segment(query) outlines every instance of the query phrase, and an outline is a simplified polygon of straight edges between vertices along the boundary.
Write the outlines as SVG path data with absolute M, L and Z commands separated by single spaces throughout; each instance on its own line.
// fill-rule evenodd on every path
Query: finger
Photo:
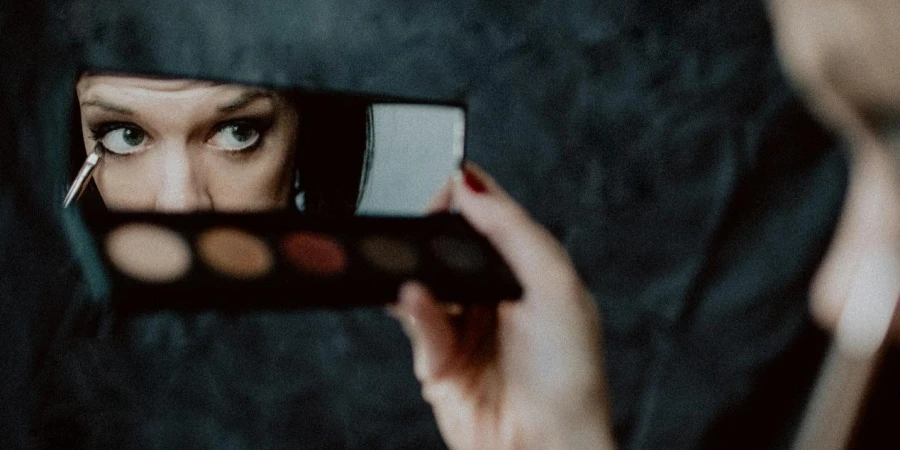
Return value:
M 412 344 L 415 373 L 420 382 L 425 383 L 441 378 L 455 355 L 458 338 L 455 330 L 442 308 L 425 286 L 418 282 L 411 281 L 401 286 L 397 303 L 392 310 L 394 315 L 400 320 Z
M 459 211 L 472 225 L 478 231 L 486 237 L 503 257 L 526 291 L 534 289 L 543 290 L 555 290 L 562 286 L 571 284 L 578 278 L 565 251 L 548 231 L 532 220 L 526 211 L 520 206 L 492 179 L 482 170 L 471 163 L 467 163 L 464 171 L 455 185 L 453 191 L 454 202 Z
M 452 190 L 453 182 L 452 178 L 448 178 L 434 197 L 430 201 L 426 208 L 426 212 L 429 214 L 448 211 L 452 206 Z

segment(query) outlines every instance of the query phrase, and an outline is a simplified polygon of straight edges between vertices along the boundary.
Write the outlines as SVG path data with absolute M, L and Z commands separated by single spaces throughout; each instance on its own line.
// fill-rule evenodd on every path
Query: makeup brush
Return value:
M 64 199 L 64 208 L 68 207 L 71 203 L 80 197 L 91 178 L 93 172 L 103 155 L 103 153 L 99 146 L 87 157 L 79 170 L 75 179 L 71 185 Z

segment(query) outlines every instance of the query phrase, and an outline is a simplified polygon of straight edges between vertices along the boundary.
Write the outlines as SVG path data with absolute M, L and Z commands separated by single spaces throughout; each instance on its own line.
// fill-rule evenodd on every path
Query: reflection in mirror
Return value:
M 375 104 L 372 109 L 374 143 L 371 164 L 359 209 L 359 213 L 372 214 L 409 215 L 421 214 L 452 173 L 458 168 L 463 156 L 464 136 L 464 111 L 457 107 L 428 104 Z
M 77 199 L 82 206 L 120 211 L 179 212 L 203 211 L 246 212 L 295 209 L 315 215 L 425 215 L 426 206 L 461 163 L 464 141 L 464 110 L 455 106 L 374 100 L 359 96 L 311 94 L 295 90 L 279 90 L 206 81 L 86 72 L 79 77 L 75 87 L 78 105 L 73 130 L 78 136 L 70 170 L 73 182 L 66 197 L 66 205 Z

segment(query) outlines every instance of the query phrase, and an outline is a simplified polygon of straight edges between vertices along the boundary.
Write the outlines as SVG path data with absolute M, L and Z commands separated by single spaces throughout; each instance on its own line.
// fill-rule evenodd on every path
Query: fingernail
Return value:
M 463 174 L 463 180 L 468 189 L 473 192 L 477 194 L 481 194 L 486 193 L 487 189 L 484 183 L 473 172 L 466 168 Z
M 868 358 L 875 354 L 884 342 L 892 321 L 900 292 L 900 262 L 896 257 L 885 254 L 871 256 L 863 260 L 852 282 L 852 286 L 841 313 L 836 332 L 835 339 L 842 350 L 851 355 L 862 358 Z

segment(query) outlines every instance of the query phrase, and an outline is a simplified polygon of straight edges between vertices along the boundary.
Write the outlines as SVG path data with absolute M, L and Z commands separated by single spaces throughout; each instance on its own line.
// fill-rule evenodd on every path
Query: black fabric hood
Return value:
M 127 4 L 100 1 L 74 6 L 60 16 L 71 40 L 79 46 L 84 65 L 117 71 L 218 79 L 254 84 L 304 87 L 313 90 L 364 91 L 425 98 L 458 99 L 467 95 L 475 78 L 500 49 L 466 21 L 464 5 L 432 3 L 384 4 L 378 2 L 278 1 L 262 5 L 252 2 L 224 4 L 212 1 L 189 2 L 164 1 Z
M 762 6 L 758 2 L 584 1 L 483 2 L 391 1 L 220 2 L 134 1 L 9 2 L 3 9 L 3 53 L 12 67 L 3 74 L 0 118 L 8 144 L 0 153 L 10 164 L 0 169 L 0 234 L 15 238 L 2 242 L 0 298 L 10 352 L 8 405 L 30 405 L 29 415 L 5 408 L 10 443 L 73 448 L 441 448 L 443 444 L 413 376 L 408 344 L 399 327 L 380 310 L 320 311 L 240 317 L 155 315 L 131 321 L 106 336 L 82 332 L 81 306 L 90 298 L 91 285 L 78 261 L 77 221 L 62 212 L 75 76 L 85 69 L 203 78 L 324 91 L 341 91 L 464 103 L 467 108 L 467 151 L 564 243 L 603 310 L 606 353 L 617 435 L 624 448 L 714 448 L 722 429 L 756 449 L 784 438 L 791 425 L 790 408 L 782 415 L 752 409 L 760 404 L 797 405 L 805 378 L 798 375 L 792 397 L 754 391 L 784 373 L 811 373 L 809 367 L 782 366 L 785 355 L 806 340 L 806 285 L 829 240 L 842 201 L 846 175 L 844 156 L 787 89 L 773 53 Z M 764 422 L 732 421 L 746 413 Z
M 344 92 L 460 103 L 472 95 L 473 82 L 488 73 L 489 62 L 501 49 L 485 40 L 484 33 L 466 29 L 464 10 L 458 6 L 435 4 L 412 7 L 382 5 L 377 2 L 340 3 L 328 2 L 270 2 L 264 5 L 249 2 L 223 5 L 219 2 L 58 2 L 48 15 L 38 68 L 39 86 L 47 111 L 38 114 L 45 117 L 58 110 L 59 119 L 72 112 L 66 105 L 72 95 L 73 81 L 81 70 L 104 71 L 216 80 L 281 87 L 295 87 L 315 92 Z M 67 148 L 63 145 L 49 145 L 51 152 Z

